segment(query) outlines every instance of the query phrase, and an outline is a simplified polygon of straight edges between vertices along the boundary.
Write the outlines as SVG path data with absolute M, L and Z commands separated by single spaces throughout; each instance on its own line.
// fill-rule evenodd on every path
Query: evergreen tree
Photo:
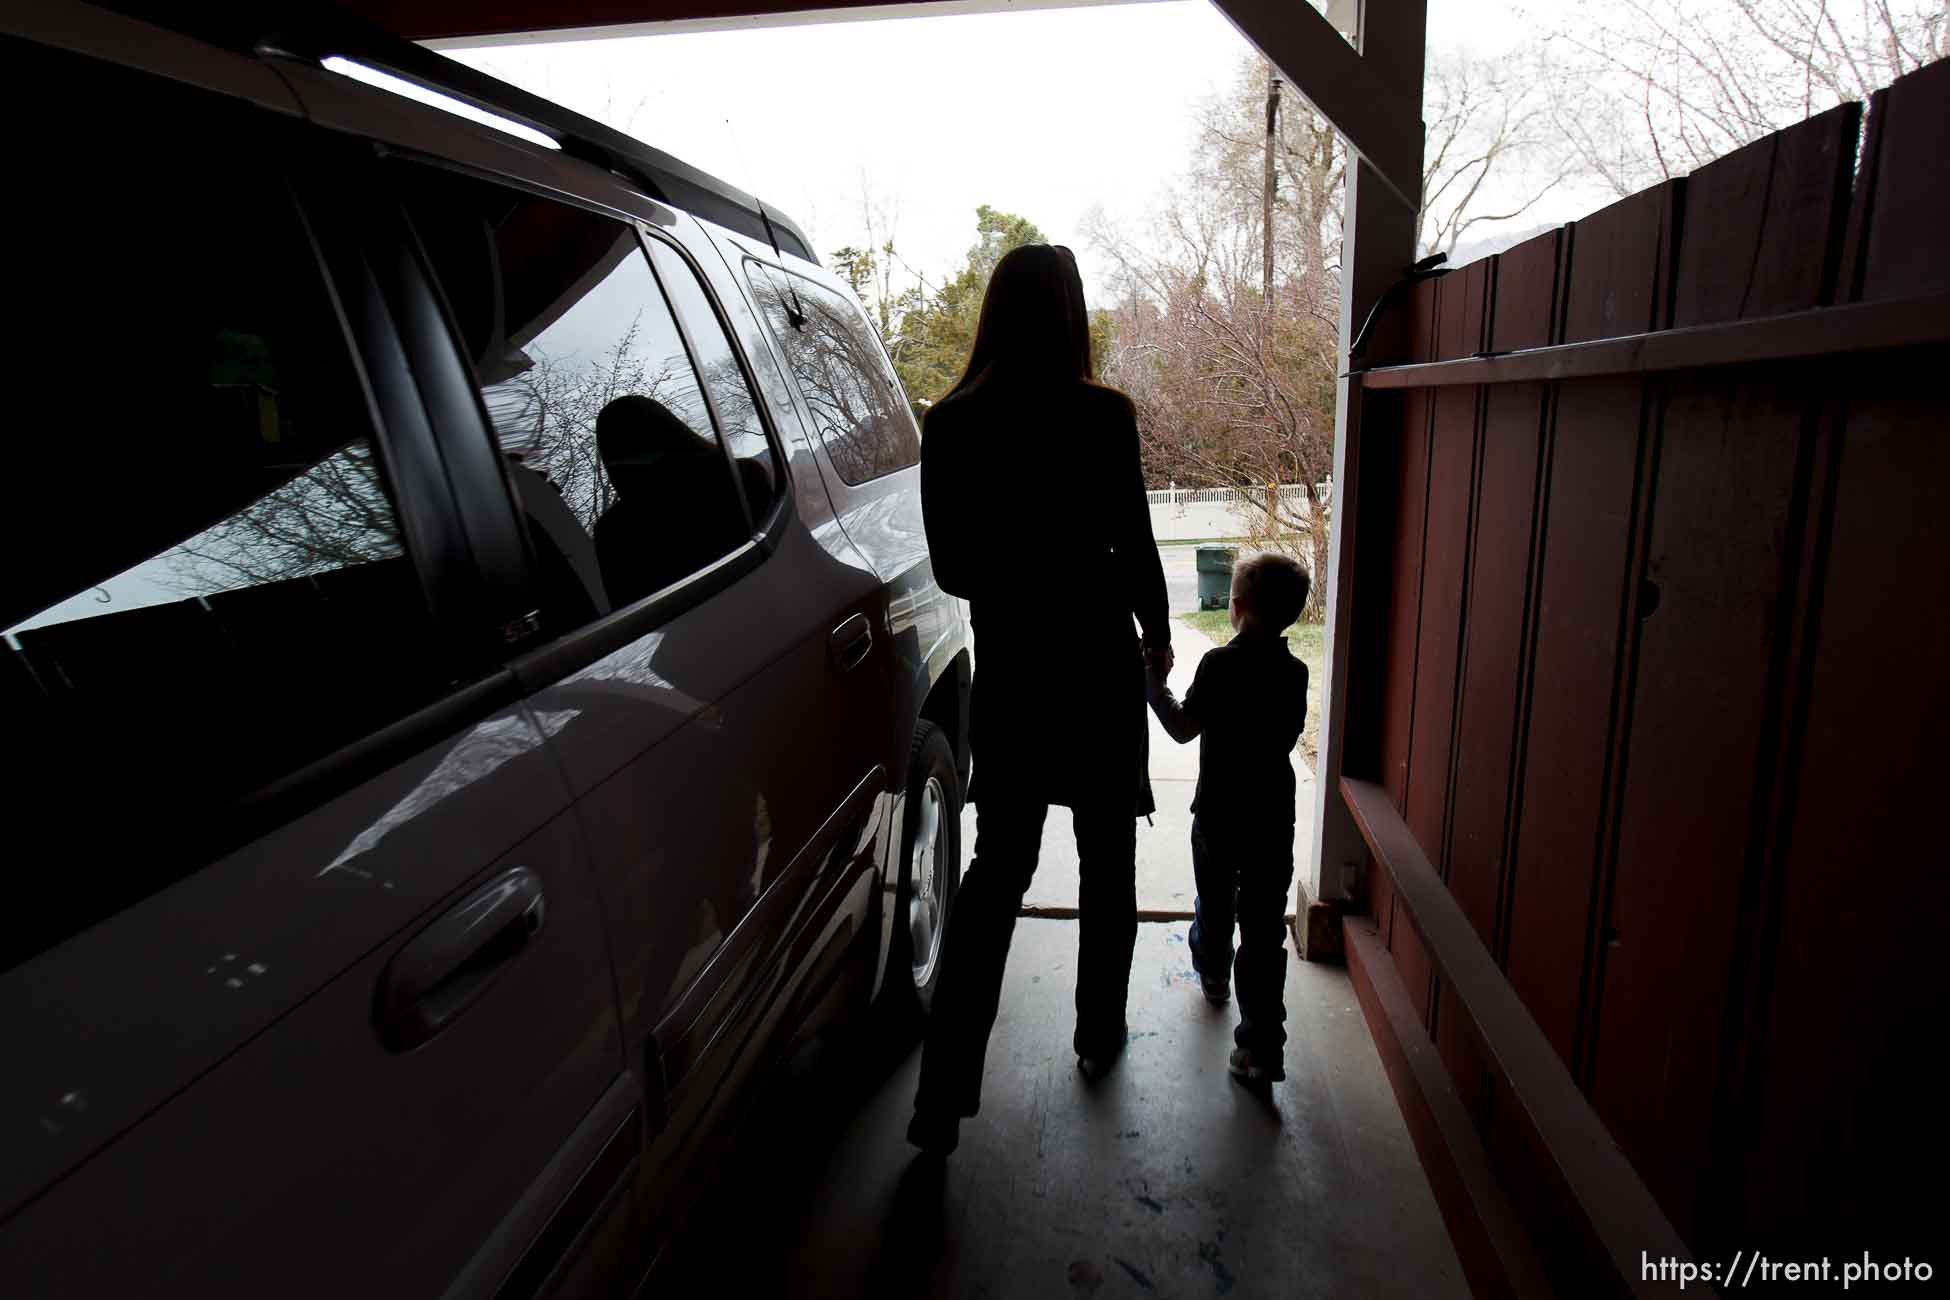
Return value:
M 977 241 L 968 250 L 963 268 L 934 295 L 911 308 L 900 322 L 901 347 L 894 350 L 898 374 L 911 400 L 930 403 L 942 397 L 962 374 L 972 346 L 981 306 L 992 271 L 1006 253 L 1026 244 L 1047 242 L 1043 233 L 1028 219 L 984 205 L 977 208 Z

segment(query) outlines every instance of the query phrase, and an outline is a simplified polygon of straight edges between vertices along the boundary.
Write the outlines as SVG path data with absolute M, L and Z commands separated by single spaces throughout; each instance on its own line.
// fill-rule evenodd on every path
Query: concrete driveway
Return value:
M 1197 610 L 1197 577 L 1195 567 L 1196 546 L 1165 546 L 1159 548 L 1165 576 L 1170 610 L 1174 614 Z

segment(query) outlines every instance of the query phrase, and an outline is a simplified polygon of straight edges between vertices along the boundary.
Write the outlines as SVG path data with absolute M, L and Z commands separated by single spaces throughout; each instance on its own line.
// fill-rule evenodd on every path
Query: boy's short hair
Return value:
M 1299 562 L 1283 554 L 1270 552 L 1254 555 L 1239 563 L 1235 571 L 1234 586 L 1237 595 L 1263 623 L 1275 631 L 1282 630 L 1299 619 L 1307 603 L 1311 584 L 1308 572 Z

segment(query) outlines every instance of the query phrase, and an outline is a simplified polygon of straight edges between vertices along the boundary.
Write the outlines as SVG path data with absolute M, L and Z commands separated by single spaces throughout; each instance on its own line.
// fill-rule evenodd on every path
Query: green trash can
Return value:
M 1198 582 L 1198 603 L 1201 610 L 1224 609 L 1229 605 L 1231 583 L 1237 549 L 1229 546 L 1199 546 L 1197 550 L 1195 560 Z

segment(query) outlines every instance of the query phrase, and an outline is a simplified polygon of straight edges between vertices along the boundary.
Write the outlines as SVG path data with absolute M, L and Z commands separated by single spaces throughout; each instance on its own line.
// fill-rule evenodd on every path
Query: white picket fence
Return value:
M 1217 488 L 1147 490 L 1149 505 L 1243 504 L 1248 490 L 1236 488 Z M 1282 505 L 1286 506 L 1297 500 L 1305 500 L 1304 486 L 1295 484 L 1286 484 L 1277 487 Z M 1265 501 L 1265 489 L 1255 488 L 1249 491 L 1258 502 Z
M 1171 488 L 1146 492 L 1154 535 L 1160 543 L 1245 536 L 1263 515 L 1266 489 L 1210 488 Z M 1304 515 L 1308 508 L 1304 486 L 1286 483 L 1277 488 L 1281 513 L 1291 517 Z M 1331 483 L 1317 485 L 1323 501 L 1330 500 Z

